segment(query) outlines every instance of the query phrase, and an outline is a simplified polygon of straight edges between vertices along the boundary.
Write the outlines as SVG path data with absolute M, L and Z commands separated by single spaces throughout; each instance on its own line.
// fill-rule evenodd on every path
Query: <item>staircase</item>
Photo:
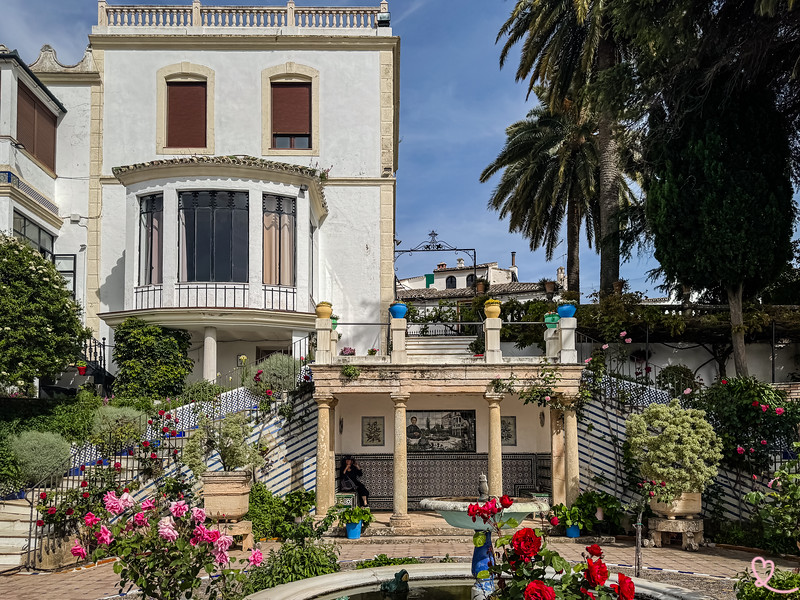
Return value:
M 0 572 L 15 568 L 23 565 L 27 550 L 31 525 L 31 506 L 27 500 L 9 500 L 0 502 Z
M 114 377 L 106 370 L 106 338 L 101 341 L 91 338 L 84 343 L 82 358 L 87 364 L 86 375 L 80 375 L 76 367 L 72 366 L 67 367 L 55 380 L 42 380 L 40 387 L 40 396 L 45 397 L 54 397 L 58 395 L 73 395 L 87 384 L 92 385 L 100 396 L 109 396 Z

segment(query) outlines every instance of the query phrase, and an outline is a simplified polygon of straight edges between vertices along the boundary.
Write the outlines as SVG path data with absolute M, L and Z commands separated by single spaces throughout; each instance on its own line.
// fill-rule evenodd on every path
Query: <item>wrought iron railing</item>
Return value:
M 152 285 L 138 286 L 134 288 L 134 305 L 136 310 L 157 309 L 162 307 L 163 284 L 154 284 Z

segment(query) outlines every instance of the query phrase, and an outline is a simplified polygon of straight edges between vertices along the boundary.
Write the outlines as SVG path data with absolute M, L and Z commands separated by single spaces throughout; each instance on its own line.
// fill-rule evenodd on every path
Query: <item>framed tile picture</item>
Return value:
M 383 446 L 385 443 L 385 420 L 383 416 L 362 416 L 361 429 L 361 446 Z
M 406 412 L 407 420 L 407 452 L 476 452 L 476 410 L 415 410 Z
M 501 416 L 501 446 L 517 446 L 516 416 Z

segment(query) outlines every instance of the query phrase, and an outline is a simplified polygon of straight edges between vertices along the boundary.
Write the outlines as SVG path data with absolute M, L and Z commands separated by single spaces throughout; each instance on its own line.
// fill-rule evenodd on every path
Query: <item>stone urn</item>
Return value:
M 654 499 L 650 500 L 650 506 L 654 513 L 665 518 L 672 519 L 679 517 L 691 518 L 701 513 L 702 506 L 701 493 L 696 493 L 684 492 L 670 503 L 659 502 Z
M 332 314 L 332 305 L 328 302 L 318 302 L 315 309 L 316 317 L 320 319 L 329 319 Z
M 204 507 L 208 516 L 224 520 L 237 521 L 244 517 L 249 507 L 249 495 L 252 484 L 249 471 L 224 471 L 212 472 L 208 471 L 202 475 Z
M 490 301 L 487 301 L 484 305 L 484 311 L 487 319 L 490 318 L 499 318 L 501 311 L 501 307 L 499 303 Z

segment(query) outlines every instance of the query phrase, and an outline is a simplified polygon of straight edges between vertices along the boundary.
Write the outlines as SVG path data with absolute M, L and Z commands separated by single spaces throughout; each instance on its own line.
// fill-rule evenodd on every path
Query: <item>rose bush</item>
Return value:
M 501 509 L 493 499 L 486 503 L 469 505 L 468 512 L 475 519 L 479 516 L 499 536 L 495 542 L 498 550 L 495 555 L 495 563 L 490 565 L 489 570 L 478 574 L 479 579 L 495 578 L 499 590 L 491 597 L 502 600 L 582 600 L 589 598 L 596 600 L 633 600 L 635 589 L 631 579 L 619 573 L 617 584 L 606 586 L 609 576 L 608 568 L 603 561 L 602 549 L 596 544 L 587 547 L 584 555 L 586 562 L 572 566 L 556 552 L 548 549 L 544 531 L 525 527 L 512 535 L 502 535 L 502 527 L 515 527 L 519 525 L 512 519 L 503 520 Z M 560 579 L 546 578 L 546 570 L 549 566 L 561 575 Z M 479 531 L 475 537 L 475 545 L 483 545 L 486 537 Z M 503 508 L 509 508 L 506 502 L 502 502 Z

